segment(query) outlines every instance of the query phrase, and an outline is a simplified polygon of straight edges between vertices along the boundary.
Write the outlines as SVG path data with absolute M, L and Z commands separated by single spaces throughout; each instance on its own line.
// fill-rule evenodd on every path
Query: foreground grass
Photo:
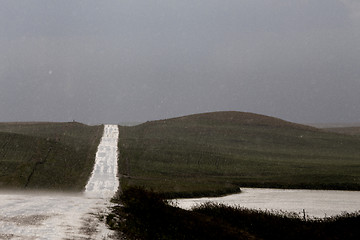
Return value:
M 231 112 L 216 112 L 218 113 L 199 114 L 179 118 L 149 122 L 133 127 L 120 127 L 119 149 L 121 153 L 119 157 L 119 169 L 121 176 L 121 185 L 125 188 L 129 186 L 140 186 L 160 192 L 166 193 L 168 197 L 216 196 L 238 191 L 239 187 L 262 187 L 328 189 L 360 190 L 360 137 L 328 132 L 314 128 L 291 123 L 274 118 L 249 113 Z
M 360 223 L 360 213 L 346 214 L 330 218 L 313 220 L 304 220 L 299 216 L 293 213 L 271 212 L 229 207 L 224 205 L 207 203 L 190 211 L 177 208 L 168 204 L 162 195 L 136 187 L 125 190 L 121 196 L 120 202 L 122 206 L 115 207 L 113 211 L 107 218 L 108 224 L 114 229 L 126 234 L 131 239 L 243 239 L 359 239 L 360 235 L 360 230 L 358 227 Z
M 72 123 L 0 123 L 0 187 L 3 189 L 7 188 L 16 189 L 40 189 L 63 190 L 71 190 L 78 191 L 83 189 L 89 177 L 93 167 L 96 151 L 98 145 L 103 131 L 103 126 L 89 126 L 74 122 Z

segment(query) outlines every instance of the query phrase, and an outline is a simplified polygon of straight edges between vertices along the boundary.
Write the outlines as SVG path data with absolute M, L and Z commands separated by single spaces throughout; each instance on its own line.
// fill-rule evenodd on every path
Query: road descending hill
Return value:
M 104 125 L 104 133 L 96 152 L 95 165 L 91 167 L 94 169 L 83 193 L 68 194 L 51 192 L 18 191 L 14 192 L 0 191 L 0 239 L 40 240 L 87 239 L 91 240 L 106 239 L 119 239 L 105 225 L 105 217 L 114 204 L 109 201 L 115 194 L 118 189 L 117 166 L 117 151 L 118 131 L 116 125 Z
M 183 196 L 216 195 L 236 191 L 243 186 L 262 187 L 332 189 L 360 189 L 360 137 L 327 132 L 316 128 L 288 122 L 275 118 L 250 113 L 234 112 L 215 112 L 149 122 L 134 127 L 119 127 L 120 137 L 119 142 L 121 183 L 123 187 L 134 185 L 139 185 L 159 191 L 164 192 L 173 197 Z
M 0 123 L 0 188 L 14 188 L 68 190 L 73 190 L 78 191 L 83 189 L 89 177 L 93 167 L 95 157 L 96 149 L 99 143 L 103 130 L 103 126 L 89 126 L 74 122 L 69 123 Z

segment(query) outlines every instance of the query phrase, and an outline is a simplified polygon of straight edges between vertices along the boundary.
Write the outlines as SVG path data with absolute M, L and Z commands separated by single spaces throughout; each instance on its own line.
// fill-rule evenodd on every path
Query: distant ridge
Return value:
M 310 126 L 289 122 L 281 119 L 264 115 L 247 112 L 231 111 L 220 111 L 218 112 L 212 112 L 196 114 L 179 117 L 155 121 L 147 122 L 147 124 L 151 123 L 155 123 L 164 122 L 162 123 L 171 122 L 184 122 L 188 123 L 195 122 L 200 123 L 217 124 L 221 123 L 222 124 L 247 125 L 261 126 L 282 127 L 293 128 L 297 129 L 315 131 L 320 131 L 317 128 Z
M 324 130 L 331 132 L 343 134 L 354 135 L 360 135 L 360 127 L 343 127 L 339 128 L 325 128 Z
M 306 125 L 312 126 L 318 128 L 343 128 L 356 127 L 360 127 L 360 123 L 314 123 L 312 124 L 308 124 Z
M 36 126 L 46 125 L 47 126 L 87 126 L 86 124 L 79 122 L 74 121 L 68 122 L 54 122 L 38 121 L 40 122 L 32 121 L 28 121 L 20 122 L 22 121 L 19 121 L 15 122 L 0 122 L 0 130 L 3 130 L 4 127 L 7 127 L 12 126 L 10 127 L 18 126 L 20 127 L 33 125 Z

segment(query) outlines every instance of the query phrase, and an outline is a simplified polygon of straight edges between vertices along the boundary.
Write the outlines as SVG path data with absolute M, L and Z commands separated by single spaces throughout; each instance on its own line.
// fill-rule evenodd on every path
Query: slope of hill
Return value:
M 234 112 L 215 112 L 149 122 L 133 127 L 120 127 L 119 149 L 120 153 L 120 171 L 123 186 L 140 185 L 159 191 L 166 192 L 173 196 L 217 195 L 238 190 L 241 186 L 266 187 L 340 189 L 360 189 L 360 137 L 326 132 L 312 127 L 296 124 L 270 117 L 250 113 Z
M 18 188 L 41 189 L 74 190 L 82 190 L 86 183 L 92 170 L 97 146 L 103 131 L 103 126 L 89 126 L 78 123 L 0 123 L 0 188 Z
M 339 127 L 335 128 L 325 128 L 324 130 L 331 132 L 343 134 L 354 135 L 360 135 L 360 127 Z

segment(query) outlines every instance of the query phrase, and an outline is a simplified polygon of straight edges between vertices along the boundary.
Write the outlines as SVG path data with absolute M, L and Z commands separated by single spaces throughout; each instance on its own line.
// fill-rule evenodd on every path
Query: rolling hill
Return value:
M 360 135 L 360 127 L 340 127 L 336 128 L 325 128 L 326 131 L 338 133 L 342 134 L 355 135 Z
M 170 197 L 189 196 L 217 195 L 238 191 L 239 187 L 265 187 L 360 190 L 360 137 L 329 132 L 315 128 L 289 122 L 275 118 L 251 113 L 235 112 L 217 112 L 213 113 L 198 114 L 170 119 L 147 122 L 133 127 L 119 127 L 120 135 L 119 143 L 120 157 L 119 162 L 122 187 L 137 185 L 167 193 Z
M 71 190 L 78 191 L 83 189 L 92 171 L 96 150 L 102 134 L 103 126 L 89 126 L 79 123 L 73 122 L 71 123 L 0 123 L 0 188 L 4 189 L 8 188 L 13 189 L 41 189 L 64 190 Z

